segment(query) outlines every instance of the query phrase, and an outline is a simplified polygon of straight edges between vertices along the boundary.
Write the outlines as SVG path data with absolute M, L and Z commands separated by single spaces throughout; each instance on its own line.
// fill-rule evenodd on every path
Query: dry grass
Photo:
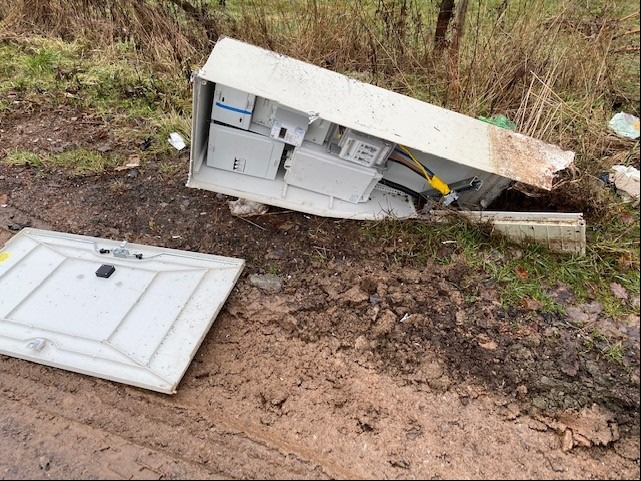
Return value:
M 639 165 L 639 144 L 616 137 L 607 130 L 607 122 L 614 112 L 622 110 L 639 115 L 639 11 L 637 2 L 608 0 L 551 2 L 480 0 L 466 3 L 465 19 L 455 17 L 452 24 L 460 27 L 455 36 L 449 32 L 445 55 L 433 46 L 438 3 L 413 0 L 307 0 L 229 1 L 225 8 L 213 0 L 106 0 L 98 3 L 85 0 L 0 0 L 0 39 L 24 35 L 42 35 L 83 42 L 104 49 L 116 43 L 131 42 L 145 61 L 151 61 L 157 70 L 184 77 L 202 64 L 218 36 L 227 35 L 283 53 L 471 116 L 504 114 L 517 123 L 519 131 L 578 152 L 576 168 L 565 181 L 594 177 L 616 162 Z
M 133 41 L 144 54 L 155 61 L 157 67 L 171 71 L 192 61 L 195 56 L 200 56 L 200 50 L 207 48 L 206 25 L 197 23 L 197 12 L 189 13 L 175 5 L 182 2 L 134 0 L 106 0 L 99 2 L 80 0 L 0 0 L 0 38 L 6 39 L 21 35 L 53 36 L 66 40 L 78 40 L 94 46 L 105 47 L 116 42 Z

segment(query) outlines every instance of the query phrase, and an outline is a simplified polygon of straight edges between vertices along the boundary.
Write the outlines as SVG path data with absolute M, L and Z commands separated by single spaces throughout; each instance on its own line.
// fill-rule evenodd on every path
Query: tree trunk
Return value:
M 447 44 L 447 39 L 446 37 L 449 25 L 454 13 L 454 8 L 455 0 L 442 0 L 438 16 L 434 40 L 434 50 L 442 50 Z
M 466 13 L 468 4 L 468 0 L 459 0 L 456 7 L 456 12 L 454 24 L 452 26 L 452 42 L 448 51 L 449 76 L 450 80 L 449 85 L 448 100 L 451 106 L 450 108 L 458 110 L 460 108 L 461 94 L 460 71 L 459 55 L 460 51 L 460 42 L 464 32 Z

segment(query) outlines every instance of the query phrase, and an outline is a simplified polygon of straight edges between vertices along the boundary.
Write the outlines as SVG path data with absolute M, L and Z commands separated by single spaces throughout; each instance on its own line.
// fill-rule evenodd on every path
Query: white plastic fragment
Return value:
M 514 212 L 490 211 L 462 211 L 432 210 L 429 218 L 437 222 L 446 221 L 450 215 L 462 216 L 475 223 L 488 224 L 495 230 L 516 243 L 535 243 L 543 245 L 552 251 L 584 256 L 586 251 L 586 225 L 581 213 Z
M 619 112 L 613 116 L 608 125 L 614 132 L 621 136 L 632 139 L 637 139 L 640 135 L 640 119 L 634 115 L 622 112 Z
M 245 217 L 265 214 L 268 210 L 268 206 L 265 204 L 242 198 L 232 201 L 228 202 L 232 215 L 240 217 Z
M 186 147 L 186 144 L 183 138 L 180 134 L 176 132 L 172 132 L 169 137 L 168 140 L 171 145 L 179 151 Z
M 635 206 L 639 204 L 640 200 L 640 171 L 632 166 L 614 165 L 611 169 L 611 180 L 614 184 L 619 194 L 625 202 L 630 202 Z
M 25 348 L 36 351 L 41 351 L 44 346 L 46 342 L 46 340 L 42 338 L 37 338 L 27 344 Z

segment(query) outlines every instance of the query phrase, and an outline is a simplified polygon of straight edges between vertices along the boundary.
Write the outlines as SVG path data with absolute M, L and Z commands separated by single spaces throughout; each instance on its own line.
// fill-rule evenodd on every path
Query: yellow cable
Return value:
M 418 161 L 408 149 L 404 146 L 399 144 L 399 146 L 410 158 L 420 169 L 427 180 L 431 183 L 431 180 L 429 175 L 422 164 Z
M 444 196 L 450 193 L 450 189 L 448 185 L 435 175 L 430 176 L 423 166 L 413 155 L 405 146 L 399 144 L 399 146 L 421 170 L 430 185 L 437 190 Z

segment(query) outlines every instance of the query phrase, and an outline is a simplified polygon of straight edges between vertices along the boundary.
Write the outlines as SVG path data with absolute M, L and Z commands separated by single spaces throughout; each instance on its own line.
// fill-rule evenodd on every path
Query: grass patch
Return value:
M 82 149 L 77 149 L 55 154 L 47 154 L 39 155 L 32 152 L 21 150 L 15 150 L 9 153 L 1 162 L 11 165 L 25 165 L 38 168 L 51 169 L 57 169 L 75 175 L 89 175 L 102 173 L 118 165 L 122 160 L 117 156 L 111 156 L 88 150 Z
M 602 225 L 599 240 L 589 243 L 586 256 L 578 257 L 552 252 L 539 244 L 515 245 L 502 236 L 491 233 L 483 226 L 475 225 L 463 220 L 455 220 L 444 225 L 410 220 L 387 220 L 366 223 L 361 231 L 368 243 L 376 242 L 390 265 L 401 265 L 424 266 L 433 261 L 444 266 L 460 260 L 472 268 L 484 273 L 500 287 L 500 300 L 504 307 L 534 307 L 541 312 L 564 312 L 564 307 L 550 295 L 556 285 L 568 285 L 575 294 L 578 303 L 596 300 L 603 304 L 604 314 L 616 318 L 632 313 L 638 313 L 638 309 L 616 295 L 611 286 L 614 282 L 624 287 L 630 296 L 639 294 L 639 224 L 637 212 L 636 220 L 626 224 L 614 222 Z
M 0 93 L 17 92 L 22 98 L 39 104 L 43 102 L 42 94 L 46 92 L 48 102 L 67 103 L 110 116 L 123 115 L 129 118 L 151 118 L 161 112 L 189 112 L 191 103 L 191 86 L 186 78 L 177 78 L 174 72 L 164 72 L 147 60 L 128 42 L 119 42 L 99 50 L 78 42 L 66 43 L 60 40 L 44 38 L 20 38 L 15 40 L 0 42 Z
M 20 150 L 16 150 L 9 153 L 2 161 L 4 163 L 10 165 L 15 165 L 35 167 L 40 167 L 42 163 L 42 157 L 32 152 Z

